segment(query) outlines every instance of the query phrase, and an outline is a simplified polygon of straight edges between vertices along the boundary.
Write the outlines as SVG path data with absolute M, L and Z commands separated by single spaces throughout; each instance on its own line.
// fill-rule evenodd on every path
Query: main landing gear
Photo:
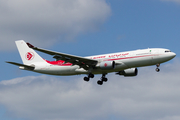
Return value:
M 155 65 L 158 67 L 155 69 L 157 73 L 158 72 L 161 70 L 159 68 L 160 64 Z
M 107 74 L 102 74 L 101 80 L 98 80 L 97 83 L 98 85 L 102 85 L 104 83 L 102 82 L 107 82 L 109 80 L 105 77 L 106 75 Z
M 94 78 L 94 74 L 91 73 L 87 76 L 89 77 L 84 77 L 84 81 L 88 81 L 87 82 L 91 79 L 89 78 Z
M 98 85 L 102 85 L 104 83 L 102 82 L 107 82 L 109 80 L 105 77 L 106 75 L 107 74 L 102 74 L 101 80 L 98 80 L 97 83 Z M 84 77 L 84 81 L 88 81 L 87 82 L 91 79 L 89 78 L 94 78 L 94 74 L 91 73 L 87 76 L 89 77 Z

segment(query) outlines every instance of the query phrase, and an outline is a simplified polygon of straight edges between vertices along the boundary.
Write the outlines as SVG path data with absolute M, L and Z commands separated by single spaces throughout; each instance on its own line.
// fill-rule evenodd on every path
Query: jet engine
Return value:
M 100 63 L 100 68 L 103 70 L 110 70 L 115 68 L 115 62 L 113 61 L 104 61 Z
M 136 76 L 138 73 L 138 69 L 136 68 L 132 68 L 128 69 L 125 70 L 121 71 L 120 71 L 117 73 L 115 74 L 124 75 L 126 77 Z

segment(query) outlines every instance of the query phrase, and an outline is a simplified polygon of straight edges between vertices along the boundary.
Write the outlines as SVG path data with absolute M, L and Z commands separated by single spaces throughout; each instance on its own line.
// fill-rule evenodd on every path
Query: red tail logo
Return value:
M 28 52 L 25 57 L 26 57 L 27 60 L 32 60 L 34 57 L 34 53 L 30 52 Z

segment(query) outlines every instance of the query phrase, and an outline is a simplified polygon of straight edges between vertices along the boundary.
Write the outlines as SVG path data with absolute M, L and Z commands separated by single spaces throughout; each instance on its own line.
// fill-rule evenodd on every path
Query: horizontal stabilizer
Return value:
M 26 69 L 30 70 L 34 70 L 35 67 L 27 65 L 21 64 L 19 63 L 6 61 L 6 63 L 9 63 L 20 67 L 24 67 Z

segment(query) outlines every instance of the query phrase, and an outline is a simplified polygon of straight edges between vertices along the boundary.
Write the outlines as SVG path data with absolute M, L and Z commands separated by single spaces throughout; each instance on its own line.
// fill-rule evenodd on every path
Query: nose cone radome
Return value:
M 174 58 L 176 55 L 174 52 L 169 52 L 171 53 L 166 53 L 164 57 L 163 56 L 164 61 L 168 61 Z
M 171 60 L 172 59 L 177 55 L 173 52 L 172 52 L 167 55 L 167 59 Z
M 172 59 L 177 55 L 173 52 L 172 52 L 170 56 L 172 57 Z

